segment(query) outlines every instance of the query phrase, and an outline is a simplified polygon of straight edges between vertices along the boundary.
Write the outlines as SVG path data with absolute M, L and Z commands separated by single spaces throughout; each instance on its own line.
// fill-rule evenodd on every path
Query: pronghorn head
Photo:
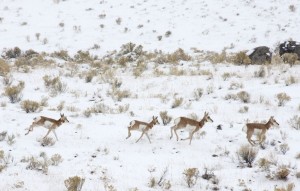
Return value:
M 159 124 L 160 124 L 158 120 L 158 116 L 154 117 L 153 115 L 152 120 L 152 121 L 154 125 Z
M 206 112 L 205 111 L 204 116 L 203 118 L 205 122 L 210 122 L 208 121 L 213 122 L 213 121 L 210 117 L 208 112 Z
M 279 123 L 275 120 L 274 116 L 271 116 L 269 120 L 270 123 L 275 126 L 279 126 Z
M 69 122 L 66 116 L 63 115 L 65 114 L 60 114 L 61 118 L 60 116 L 60 120 L 62 123 Z

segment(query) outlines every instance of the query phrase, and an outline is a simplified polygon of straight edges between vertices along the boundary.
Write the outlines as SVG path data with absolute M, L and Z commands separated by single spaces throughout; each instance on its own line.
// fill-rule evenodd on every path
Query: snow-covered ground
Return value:
M 12 104 L 4 94 L 5 84 L 1 82 L 0 133 L 6 131 L 9 136 L 16 135 L 15 144 L 8 144 L 8 135 L 0 144 L 0 149 L 8 160 L 7 167 L 0 172 L 0 191 L 18 190 L 67 190 L 64 181 L 70 177 L 78 176 L 86 179 L 81 190 L 168 190 L 188 190 L 272 190 L 276 187 L 284 187 L 289 183 L 295 183 L 295 190 L 300 190 L 299 175 L 299 161 L 296 157 L 300 153 L 298 144 L 299 132 L 293 128 L 289 122 L 295 115 L 299 115 L 300 104 L 299 81 L 300 65 L 292 67 L 286 64 L 263 66 L 265 76 L 257 77 L 257 72 L 262 70 L 261 66 L 240 66 L 229 64 L 212 64 L 206 61 L 199 63 L 196 59 L 176 65 L 166 64 L 146 63 L 145 71 L 137 78 L 133 74 L 135 67 L 130 64 L 126 67 L 115 65 L 111 69 L 97 68 L 87 64 L 74 64 L 60 60 L 50 66 L 36 66 L 24 72 L 11 66 L 12 85 L 16 85 L 20 81 L 25 81 L 21 102 Z M 31 49 L 49 53 L 60 50 L 66 50 L 72 53 L 82 50 L 88 50 L 96 44 L 101 48 L 89 50 L 95 55 L 103 55 L 130 41 L 144 46 L 144 50 L 160 49 L 166 52 L 181 48 L 188 51 L 194 46 L 198 49 L 218 51 L 233 44 L 235 50 L 251 49 L 256 46 L 265 45 L 275 48 L 275 44 L 291 38 L 296 40 L 300 21 L 298 17 L 300 2 L 268 0 L 264 1 L 245 0 L 205 1 L 190 0 L 182 1 L 139 1 L 90 1 L 0 0 L 0 49 L 18 46 L 23 50 Z M 237 152 L 242 145 L 249 145 L 243 128 L 247 122 L 267 121 L 273 115 L 281 127 L 272 127 L 267 133 L 265 149 L 255 146 L 258 152 L 252 168 L 244 167 L 239 163 Z M 202 118 L 206 110 L 214 122 L 208 123 L 195 135 L 191 145 L 186 141 L 176 141 L 174 137 L 170 141 L 170 129 L 175 118 L 182 116 Z M 61 125 L 56 131 L 59 140 L 52 146 L 41 146 L 40 141 L 48 130 L 39 126 L 25 137 L 26 129 L 31 125 L 33 118 L 41 115 L 57 119 L 60 113 L 64 113 L 70 122 Z M 127 139 L 127 128 L 131 120 L 151 121 L 152 116 L 159 116 L 162 111 L 166 111 L 173 119 L 170 124 L 164 125 L 159 117 L 160 125 L 156 125 L 150 132 L 151 145 L 145 136 L 136 144 L 141 132 L 133 131 L 131 137 Z M 56 166 L 49 165 L 47 172 L 28 169 L 30 156 L 42 161 L 41 152 L 45 152 L 48 158 L 58 153 L 64 160 Z M 43 78 L 47 75 L 52 77 L 59 76 L 67 91 L 53 96 L 45 86 Z M 43 98 L 48 98 L 48 105 L 33 113 L 26 113 L 21 107 L 20 103 L 27 99 L 40 102 Z M 130 96 L 119 101 L 111 98 L 112 82 L 116 78 L 121 84 L 119 90 L 129 90 Z M 192 188 L 188 188 L 183 173 L 188 168 L 198 168 L 200 177 Z M 271 177 L 281 165 L 286 165 L 290 172 L 286 181 Z M 230 95 L 235 95 L 243 90 L 250 94 L 249 103 L 243 103 L 238 99 L 224 99 Z M 292 98 L 283 106 L 278 106 L 276 95 L 283 92 Z M 90 108 L 107 106 L 104 113 L 92 114 L 87 117 L 84 113 Z M 260 158 L 266 158 L 272 162 L 268 172 L 259 167 Z M 205 180 L 201 177 L 205 172 L 205 168 L 214 174 L 218 182 Z M 93 69 L 97 72 L 90 83 L 86 83 L 84 76 Z M 152 189 L 149 183 L 152 177 L 158 182 L 162 176 L 162 185 L 155 184 Z M 172 107 L 175 99 L 184 99 L 180 106 Z M 198 98 L 194 93 L 200 87 L 204 94 Z M 171 71 L 175 68 L 184 70 L 183 75 Z M 188 136 L 187 132 L 178 132 L 181 139 Z M 282 148 L 285 143 L 290 149 L 284 154 Z M 291 76 L 295 79 L 295 83 L 287 84 Z M 172 32 L 169 37 L 164 36 L 167 31 Z M 290 10 L 289 5 L 294 5 L 295 11 Z M 222 125 L 222 130 L 217 130 L 217 125 Z M 55 140 L 54 133 L 48 136 Z M 120 25 L 115 21 L 121 17 Z M 0 76 L 0 80 L 4 81 L 4 76 Z M 14 60 L 9 60 L 12 66 Z

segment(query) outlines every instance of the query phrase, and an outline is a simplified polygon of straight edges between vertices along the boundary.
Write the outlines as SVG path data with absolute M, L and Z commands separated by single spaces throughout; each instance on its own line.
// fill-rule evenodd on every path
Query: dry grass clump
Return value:
M 248 55 L 247 55 L 245 51 L 241 51 L 235 54 L 231 55 L 230 59 L 232 63 L 239 65 L 247 65 L 251 64 L 251 60 Z
M 114 88 L 114 87 L 109 91 L 108 90 L 107 95 L 111 96 L 112 98 L 113 99 L 117 101 L 122 101 L 122 99 L 127 98 L 129 98 L 131 96 L 131 92 L 128 90 L 121 90 L 118 88 Z
M 68 191 L 81 191 L 83 185 L 85 181 L 85 179 L 77 176 L 73 176 L 75 177 L 70 177 L 64 181 L 64 183 Z
M 295 77 L 291 75 L 292 76 L 287 77 L 285 80 L 285 85 L 287 86 L 297 83 L 297 79 Z
M 9 154 L 6 155 L 3 150 L 0 150 L 0 173 L 5 169 L 6 169 L 11 162 L 13 162 L 13 157 Z
M 288 176 L 290 173 L 290 172 L 289 168 L 285 165 L 282 165 L 278 167 L 276 173 L 276 177 L 281 180 L 286 180 Z
M 210 51 L 206 52 L 204 60 L 208 60 L 209 61 L 213 64 L 223 63 L 227 61 L 227 54 L 225 50 L 224 49 L 221 53 L 213 52 Z
M 74 56 L 74 61 L 78 63 L 89 63 L 94 61 L 96 59 L 91 55 L 90 55 L 89 51 L 81 51 L 81 50 L 77 52 Z
M 167 111 L 161 111 L 160 114 L 161 119 L 163 123 L 163 125 L 167 125 L 168 124 L 171 122 L 172 118 L 173 117 L 169 116 Z
M 21 102 L 21 108 L 27 113 L 35 112 L 40 108 L 40 104 L 38 102 L 30 100 L 25 100 Z
M 7 64 L 5 60 L 1 59 L 0 60 L 0 76 L 5 76 L 10 72 L 10 68 L 8 64 Z
M 296 186 L 292 183 L 290 183 L 285 187 L 279 187 L 275 186 L 274 191 L 292 191 L 295 187 Z
M 8 97 L 11 103 L 15 103 L 20 101 L 22 96 L 22 90 L 24 89 L 25 83 L 22 81 L 20 81 L 18 85 L 13 86 L 9 86 L 5 88 L 5 90 L 4 95 Z
M 249 107 L 247 106 L 242 106 L 239 110 L 238 112 L 241 113 L 247 113 L 249 109 Z
M 21 49 L 18 47 L 14 47 L 14 48 L 6 50 L 5 52 L 4 50 L 3 56 L 4 58 L 9 59 L 13 58 L 17 58 L 21 56 Z
M 197 88 L 193 91 L 193 95 L 196 101 L 199 101 L 203 94 L 203 89 L 201 88 Z
M 67 61 L 71 60 L 71 58 L 68 53 L 68 51 L 64 50 L 59 50 L 61 51 L 56 51 L 51 54 L 52 57 L 54 57 Z
M 172 104 L 171 108 L 175 108 L 181 106 L 182 104 L 184 99 L 181 97 L 179 98 L 174 98 L 174 100 Z
M 179 49 L 172 53 L 167 54 L 159 53 L 158 52 L 156 59 L 155 57 L 154 62 L 158 63 L 159 64 L 169 63 L 173 64 L 177 64 L 181 61 L 189 61 L 193 58 L 191 56 L 186 53 L 185 53 L 183 49 L 179 48 Z
M 279 148 L 282 154 L 286 154 L 286 152 L 290 149 L 287 143 L 282 143 L 284 144 L 280 144 Z
M 292 98 L 285 93 L 284 92 L 276 94 L 276 97 L 278 102 L 278 106 L 284 106 L 286 103 L 287 102 L 291 100 L 291 99 Z
M 43 78 L 45 87 L 50 91 L 50 95 L 53 96 L 55 96 L 61 93 L 64 93 L 67 89 L 67 85 L 65 83 L 61 82 L 60 77 L 56 76 L 58 77 L 51 77 L 47 75 L 46 74 Z
M 291 127 L 297 130 L 300 130 L 300 116 L 296 115 L 292 117 L 288 122 Z
M 225 95 L 224 99 L 227 100 L 238 100 L 238 96 L 237 95 L 232 93 L 229 93 Z
M 7 131 L 2 131 L 0 134 L 0 141 L 3 141 L 5 138 L 7 134 Z
M 234 82 L 231 82 L 229 88 L 227 89 L 231 90 L 235 90 L 243 88 L 243 83 L 236 82 L 232 81 Z
M 242 145 L 237 152 L 238 159 L 241 164 L 246 163 L 249 168 L 251 168 L 254 161 L 257 155 L 258 151 L 258 150 L 253 147 L 252 147 L 248 145 Z
M 185 169 L 183 173 L 184 175 L 184 179 L 189 188 L 193 187 L 196 183 L 199 176 L 199 172 L 198 168 L 187 168 L 189 169 Z
M 40 140 L 39 141 L 41 145 L 41 146 L 45 147 L 48 146 L 52 146 L 56 143 L 54 139 L 50 137 L 46 137 Z
M 254 72 L 254 76 L 258 78 L 264 78 L 266 75 L 266 71 L 264 66 L 260 66 L 259 70 Z
M 248 92 L 244 91 L 239 91 L 241 92 L 237 93 L 237 97 L 244 103 L 249 103 L 250 101 L 250 94 Z
M 295 64 L 298 59 L 298 55 L 295 53 L 285 53 L 281 56 L 282 58 L 284 63 L 287 63 L 291 66 L 295 65 Z

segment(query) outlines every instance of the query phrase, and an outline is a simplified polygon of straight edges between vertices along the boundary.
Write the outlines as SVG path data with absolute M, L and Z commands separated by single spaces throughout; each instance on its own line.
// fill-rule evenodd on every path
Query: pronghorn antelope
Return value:
M 30 126 L 27 133 L 25 135 L 29 134 L 30 131 L 33 131 L 33 128 L 38 126 L 42 126 L 48 129 L 48 131 L 46 135 L 43 137 L 46 138 L 52 130 L 52 132 L 53 132 L 57 140 L 58 140 L 55 130 L 61 125 L 63 124 L 61 123 L 69 122 L 67 118 L 67 117 L 64 116 L 64 114 L 60 114 L 61 118 L 57 120 L 43 116 L 36 117 L 33 122 Z
M 149 123 L 144 122 L 135 120 L 131 121 L 128 127 L 128 136 L 125 138 L 127 139 L 131 136 L 131 132 L 130 131 L 134 130 L 141 131 L 142 133 L 138 140 L 137 139 L 136 143 L 142 138 L 145 133 L 147 137 L 150 143 L 151 143 L 148 133 L 149 130 L 153 128 L 154 125 L 159 124 L 161 124 L 158 121 L 158 117 L 154 117 L 153 115 L 152 119 L 153 120 Z
M 171 127 L 171 135 L 170 139 L 172 139 L 173 135 L 173 130 L 177 138 L 177 142 L 179 140 L 178 135 L 176 131 L 179 129 L 183 129 L 189 132 L 189 137 L 180 140 L 185 140 L 190 139 L 189 145 L 190 144 L 191 144 L 192 139 L 195 132 L 196 132 L 201 128 L 203 127 L 205 123 L 209 121 L 212 122 L 214 121 L 212 120 L 207 112 L 205 112 L 204 115 L 204 117 L 199 121 L 194 120 L 189 118 L 183 117 L 176 118 L 174 121 L 175 123 L 175 125 Z
M 260 132 L 258 138 L 259 136 L 259 144 L 263 143 L 264 142 L 266 138 L 265 134 L 268 129 L 272 126 L 275 125 L 275 126 L 279 126 L 279 125 L 276 120 L 275 120 L 273 116 L 271 116 L 268 122 L 264 124 L 262 123 L 248 123 L 246 124 L 247 130 L 247 136 L 248 142 L 252 145 L 256 144 L 255 143 L 251 138 L 255 130 L 259 130 Z

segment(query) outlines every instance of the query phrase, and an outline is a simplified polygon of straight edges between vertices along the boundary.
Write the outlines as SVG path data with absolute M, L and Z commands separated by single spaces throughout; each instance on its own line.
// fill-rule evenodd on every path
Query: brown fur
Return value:
M 38 121 L 34 121 L 30 126 L 27 133 L 24 135 L 28 135 L 30 131 L 33 131 L 33 128 L 39 126 L 44 126 L 46 122 L 51 122 L 52 124 L 52 125 L 49 129 L 47 133 L 44 137 L 45 139 L 48 136 L 51 131 L 53 132 L 57 140 L 58 140 L 58 138 L 55 132 L 55 128 L 56 130 L 61 124 L 65 122 L 69 122 L 67 118 L 67 117 L 64 116 L 64 114 L 60 114 L 61 117 L 57 120 L 43 116 L 40 116 L 40 119 Z
M 153 115 L 152 121 L 149 123 L 144 122 L 135 120 L 130 122 L 130 125 L 128 127 L 128 136 L 125 138 L 128 139 L 131 135 L 131 131 L 138 130 L 139 130 L 140 126 L 140 125 L 145 126 L 146 126 L 138 140 L 137 139 L 136 143 L 142 138 L 145 133 L 147 137 L 150 143 L 151 143 L 148 133 L 149 130 L 153 128 L 154 125 L 159 124 L 161 124 L 158 121 L 158 117 L 154 117 Z
M 196 129 L 191 132 L 190 131 L 189 137 L 180 140 L 185 140 L 190 139 L 190 141 L 189 143 L 190 145 L 194 134 L 195 133 L 204 126 L 205 123 L 209 121 L 213 122 L 213 120 L 212 120 L 207 112 L 205 112 L 204 117 L 199 121 L 194 120 L 189 118 L 184 117 L 180 117 L 175 120 L 179 120 L 179 122 L 173 126 L 171 128 L 171 135 L 170 139 L 172 139 L 173 135 L 173 130 L 177 138 L 177 142 L 179 138 L 177 132 L 175 132 L 179 129 L 186 129 L 188 125 L 190 126 L 194 126 L 195 128 Z
M 265 135 L 267 130 L 271 127 L 271 126 L 276 125 L 280 126 L 279 125 L 272 115 L 269 120 L 266 124 L 258 123 L 248 123 L 246 124 L 247 130 L 247 136 L 248 142 L 252 145 L 256 144 L 255 143 L 251 138 L 253 134 L 255 129 L 261 129 L 261 133 L 259 135 L 259 144 L 261 144 L 265 141 L 266 137 Z

